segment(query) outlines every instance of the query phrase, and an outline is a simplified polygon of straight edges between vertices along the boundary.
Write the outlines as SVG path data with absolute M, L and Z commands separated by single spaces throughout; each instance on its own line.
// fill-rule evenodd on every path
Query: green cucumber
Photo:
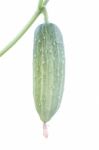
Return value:
M 58 27 L 55 25 L 51 23 L 45 23 L 40 25 L 36 28 L 36 30 L 34 36 L 34 40 L 33 59 L 33 92 L 36 109 L 39 115 L 41 120 L 45 123 L 49 121 L 51 118 L 57 111 L 61 103 L 64 88 L 65 68 L 65 60 L 64 47 L 62 35 Z

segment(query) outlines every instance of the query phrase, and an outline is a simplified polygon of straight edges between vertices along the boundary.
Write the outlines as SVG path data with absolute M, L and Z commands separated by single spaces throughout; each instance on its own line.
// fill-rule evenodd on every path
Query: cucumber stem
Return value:
M 13 40 L 8 43 L 0 52 L 0 57 L 4 55 L 10 48 L 14 46 L 17 42 L 27 31 L 35 21 L 42 12 L 45 5 L 47 4 L 48 0 L 43 1 L 45 2 L 42 1 L 44 0 L 40 0 L 39 2 L 39 7 L 38 5 L 39 9 L 38 7 L 37 10 L 28 22 L 23 28 L 16 36 L 17 37 L 13 38 Z M 42 6 L 40 7 L 41 4 Z M 41 3 L 44 2 L 43 3 L 43 4 Z
M 46 123 L 44 123 L 43 126 L 43 136 L 46 138 L 48 138 L 48 131 Z
M 39 0 L 38 8 L 40 9 L 43 5 L 43 0 Z
M 44 7 L 43 11 L 45 23 L 48 23 L 48 16 L 47 9 Z

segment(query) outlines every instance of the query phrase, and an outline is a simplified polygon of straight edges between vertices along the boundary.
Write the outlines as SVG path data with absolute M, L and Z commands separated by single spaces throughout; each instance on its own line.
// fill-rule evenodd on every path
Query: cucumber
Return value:
M 45 23 L 40 25 L 36 28 L 34 35 L 34 40 L 33 59 L 33 93 L 36 109 L 39 115 L 41 120 L 45 123 L 48 122 L 57 111 L 58 110 L 61 103 L 64 88 L 65 70 L 65 60 L 64 47 L 62 35 L 59 29 L 55 24 L 49 23 Z

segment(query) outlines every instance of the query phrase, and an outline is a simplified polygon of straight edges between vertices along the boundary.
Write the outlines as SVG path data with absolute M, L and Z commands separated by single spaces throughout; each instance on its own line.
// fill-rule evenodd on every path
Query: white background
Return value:
M 54 23 L 58 25 L 61 30 L 63 34 L 65 46 L 66 62 L 66 72 L 65 89 L 61 106 L 59 110 L 49 123 L 48 121 L 49 137 L 47 140 L 43 137 L 42 132 L 42 124 L 37 113 L 35 109 L 32 92 L 32 64 L 33 42 L 33 36 L 36 26 L 43 22 L 42 14 L 38 19 L 32 27 L 28 31 L 24 36 L 10 51 L 0 58 L 0 150 L 40 150 L 38 149 L 49 150 L 53 149 L 62 150 L 99 150 L 99 0 L 93 0 L 50 0 L 47 6 L 49 14 L 49 20 Z M 36 9 L 37 3 L 39 1 L 33 0 L 2 0 L 0 3 L 0 50 L 16 35 L 30 18 Z

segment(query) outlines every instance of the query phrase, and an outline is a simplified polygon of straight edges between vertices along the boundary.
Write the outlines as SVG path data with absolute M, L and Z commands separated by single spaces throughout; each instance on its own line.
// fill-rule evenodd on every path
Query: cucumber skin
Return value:
M 51 23 L 45 24 L 47 23 L 43 24 L 42 24 L 37 27 L 34 34 L 34 40 L 33 59 L 33 92 L 36 109 L 39 115 L 41 120 L 44 122 L 46 122 L 50 120 L 52 116 L 56 113 L 61 103 L 64 88 L 65 70 L 65 60 L 64 47 L 62 35 L 58 27 L 55 25 Z

